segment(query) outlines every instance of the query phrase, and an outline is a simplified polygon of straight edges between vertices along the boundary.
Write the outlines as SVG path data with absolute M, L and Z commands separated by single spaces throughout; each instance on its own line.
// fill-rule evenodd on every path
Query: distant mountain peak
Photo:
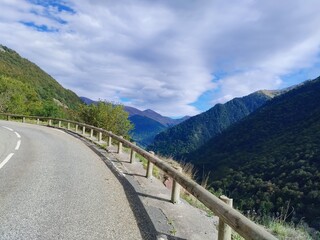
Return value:
M 156 112 L 150 109 L 147 109 L 142 112 L 149 112 L 156 113 Z
M 313 80 L 307 80 L 303 82 L 289 87 L 278 90 L 260 90 L 255 93 L 261 93 L 268 96 L 272 98 L 278 96 L 282 95 L 282 94 L 286 93 L 291 90 L 302 86 L 311 81 Z
M 260 90 L 258 91 L 257 92 L 257 93 L 261 93 L 265 95 L 270 97 L 271 98 L 278 96 L 284 93 L 285 92 L 287 91 L 281 90 Z
M 129 113 L 129 119 L 135 126 L 134 130 L 131 133 L 135 141 L 139 144 L 143 146 L 150 144 L 153 140 L 154 136 L 162 131 L 163 131 L 169 127 L 176 125 L 186 120 L 191 117 L 187 116 L 179 119 L 173 119 L 162 115 L 158 113 L 151 109 L 147 109 L 143 111 L 133 107 L 128 106 L 124 106 L 125 111 Z M 85 97 L 80 97 L 83 102 L 88 105 L 97 103 L 98 102 Z
M 82 102 L 88 105 L 94 104 L 96 102 L 93 100 L 85 97 L 81 97 L 79 98 L 83 101 Z
M 162 115 L 158 113 L 153 110 L 149 109 L 147 109 L 143 111 L 143 113 L 148 114 L 154 114 L 159 116 L 163 116 Z

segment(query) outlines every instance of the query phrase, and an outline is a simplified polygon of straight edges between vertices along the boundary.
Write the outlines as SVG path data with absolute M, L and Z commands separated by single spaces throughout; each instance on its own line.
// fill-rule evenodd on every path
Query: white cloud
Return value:
M 317 0 L 303 1 L 299 0 L 267 1 L 240 0 L 232 3 L 220 0 L 210 1 L 136 1 L 126 0 L 118 1 L 76 0 L 68 2 L 75 12 L 63 11 L 56 6 L 46 7 L 32 4 L 26 1 L 4 0 L 0 4 L 3 13 L 0 17 L 0 29 L 1 43 L 14 49 L 41 67 L 60 82 L 64 86 L 75 91 L 80 95 L 96 99 L 100 98 L 118 102 L 122 99 L 129 99 L 129 104 L 142 109 L 151 108 L 163 114 L 172 116 L 196 114 L 200 111 L 191 105 L 206 91 L 212 91 L 212 102 L 223 102 L 237 96 L 241 96 L 260 89 L 275 89 L 286 85 L 281 77 L 298 69 L 312 67 L 319 59 L 320 30 L 318 26 L 320 19 L 318 11 L 320 4 Z M 32 22 L 37 25 L 46 25 L 50 29 L 59 29 L 59 32 L 40 32 L 20 22 Z
M 224 102 L 228 101 L 235 97 L 243 96 L 251 93 L 257 90 L 268 90 L 277 89 L 282 84 L 282 80 L 271 72 L 267 72 L 263 70 L 255 70 L 251 71 L 247 71 L 240 73 L 221 79 L 218 83 L 220 90 L 217 99 L 214 99 L 213 104 Z

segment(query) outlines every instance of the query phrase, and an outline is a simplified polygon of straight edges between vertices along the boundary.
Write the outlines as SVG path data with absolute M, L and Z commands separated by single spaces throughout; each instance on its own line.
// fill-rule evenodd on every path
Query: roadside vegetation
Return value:
M 114 133 L 125 137 L 129 139 L 129 133 L 133 127 L 128 118 L 128 113 L 124 110 L 123 106 L 101 101 L 96 105 L 92 105 L 88 106 L 82 103 L 81 99 L 73 92 L 64 88 L 54 79 L 35 64 L 22 57 L 13 50 L 1 45 L 2 52 L 0 50 L 0 112 L 15 114 L 67 119 L 82 122 L 103 128 Z
M 250 211 L 242 212 L 244 215 L 256 223 L 263 226 L 265 228 L 271 233 L 281 240 L 305 240 L 320 239 L 320 233 L 317 231 L 311 228 L 302 220 L 297 224 L 291 221 L 287 221 L 292 213 L 292 209 L 290 209 L 290 205 L 285 206 L 287 207 L 283 207 L 281 212 L 276 215 L 272 216 L 267 214 L 262 215 L 254 210 Z M 197 173 L 197 169 L 190 163 L 179 163 L 175 161 L 171 158 L 159 157 L 163 160 L 169 164 L 174 167 L 178 166 L 182 167 L 184 175 L 192 179 L 196 177 Z M 183 199 L 191 205 L 206 212 L 208 217 L 214 216 L 214 213 L 209 209 L 195 197 L 182 188 L 181 197 Z M 217 192 L 212 188 L 208 182 L 209 179 L 208 176 L 204 176 L 201 186 L 207 189 L 213 194 L 218 197 L 224 194 L 220 188 Z M 153 176 L 163 181 L 164 181 L 166 177 L 164 173 L 155 167 L 154 168 Z M 141 156 L 137 154 L 136 156 L 146 169 L 147 166 L 147 160 Z M 232 234 L 232 240 L 245 240 L 240 235 L 233 231 Z M 235 198 L 234 201 L 238 201 Z
M 86 105 L 80 105 L 79 118 L 84 122 L 91 125 L 111 131 L 116 134 L 125 138 L 129 139 L 129 134 L 130 130 L 134 127 L 128 119 L 129 115 L 124 109 L 122 105 L 115 105 L 111 103 L 108 103 L 100 101 L 96 104 Z

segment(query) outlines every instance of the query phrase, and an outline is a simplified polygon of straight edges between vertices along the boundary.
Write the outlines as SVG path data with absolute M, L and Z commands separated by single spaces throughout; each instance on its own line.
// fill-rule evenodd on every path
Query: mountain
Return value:
M 179 119 L 174 119 L 160 115 L 160 114 L 150 109 L 142 111 L 136 108 L 128 106 L 124 106 L 125 111 L 129 112 L 129 120 L 134 124 L 134 128 L 131 132 L 132 137 L 140 146 L 145 147 L 149 145 L 153 140 L 155 136 L 169 127 L 180 123 L 190 118 L 189 115 Z M 82 101 L 86 104 L 93 104 L 97 102 L 85 97 L 80 97 Z
M 81 103 L 80 99 L 76 94 L 71 91 L 64 88 L 54 79 L 35 64 L 26 59 L 21 57 L 18 53 L 4 46 L 0 45 L 0 75 L 2 83 L 6 82 L 7 86 L 21 85 L 22 88 L 27 89 L 34 91 L 36 95 L 34 97 L 38 99 L 41 102 L 47 101 L 54 106 L 55 105 L 61 106 L 65 108 L 74 108 Z M 24 95 L 23 90 L 20 94 Z M 13 91 L 18 91 L 16 90 L 10 89 Z
M 245 211 L 254 209 L 262 214 L 285 214 L 284 209 L 289 208 L 290 218 L 297 222 L 302 219 L 318 230 L 320 226 L 320 103 L 320 77 L 312 81 L 309 81 L 269 101 L 263 106 L 241 121 L 227 129 L 219 135 L 213 138 L 197 150 L 186 156 L 186 161 L 192 162 L 202 175 L 203 171 L 210 174 L 210 183 L 215 190 L 221 189 L 226 194 L 235 200 L 236 206 Z
M 170 128 L 156 136 L 153 143 L 147 148 L 165 156 L 169 156 L 179 160 L 186 154 L 195 150 L 205 143 L 211 138 L 215 136 L 231 125 L 248 115 L 267 102 L 271 98 L 280 93 L 280 91 L 267 91 L 265 90 L 256 92 L 241 98 L 236 98 L 224 104 L 217 104 L 207 111 L 191 118 L 175 126 Z
M 150 118 L 144 116 L 138 115 L 134 115 L 128 118 L 134 124 L 134 128 L 131 132 L 131 137 L 141 146 L 145 147 L 152 142 L 155 136 L 159 133 L 165 130 L 167 127 L 156 121 Z
M 174 119 L 160 115 L 160 114 L 150 109 L 149 109 L 142 111 L 138 109 L 131 107 L 125 106 L 125 110 L 129 113 L 129 116 L 132 116 L 137 115 L 146 117 L 154 120 L 167 127 L 173 126 L 178 124 L 190 118 L 189 116 L 186 116 L 182 118 L 178 119 Z
M 189 118 L 188 116 L 178 119 L 174 119 L 160 115 L 160 114 L 150 109 L 142 111 L 138 109 L 131 107 L 125 106 L 125 110 L 129 113 L 129 120 L 134 124 L 134 128 L 132 132 L 132 137 L 141 147 L 146 147 L 153 142 L 155 136 L 165 130 L 169 127 L 173 126 L 182 122 Z
M 129 117 L 135 116 L 136 115 L 146 117 L 155 121 L 159 123 L 164 126 L 168 127 L 176 125 L 190 118 L 189 116 L 186 116 L 179 119 L 173 119 L 169 117 L 163 116 L 160 114 L 150 109 L 149 109 L 142 111 L 136 108 L 128 106 L 124 106 L 125 112 L 126 110 L 129 114 Z M 90 104 L 94 104 L 98 101 L 95 101 L 86 97 L 80 97 L 83 103 L 90 105 Z
M 95 104 L 97 102 L 95 101 L 85 97 L 80 97 L 81 101 L 86 104 L 88 105 L 93 104 Z
M 125 106 L 125 110 L 129 113 L 129 116 L 140 115 L 140 116 L 144 116 L 143 113 L 144 112 L 136 108 L 128 106 Z

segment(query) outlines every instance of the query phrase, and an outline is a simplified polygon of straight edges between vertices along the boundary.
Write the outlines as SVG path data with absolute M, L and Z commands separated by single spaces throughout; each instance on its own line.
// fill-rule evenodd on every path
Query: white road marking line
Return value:
M 10 131 L 12 131 L 14 130 L 10 128 L 5 126 L 1 126 L 4 128 Z
M 16 137 L 21 138 L 21 137 L 17 132 L 13 132 L 18 136 Z
M 15 150 L 18 150 L 20 146 L 21 142 L 21 140 L 18 140 L 17 144 L 15 148 Z
M 1 162 L 0 167 L 0 169 L 9 161 L 14 154 L 15 153 L 11 153 L 3 160 L 5 161 Z

